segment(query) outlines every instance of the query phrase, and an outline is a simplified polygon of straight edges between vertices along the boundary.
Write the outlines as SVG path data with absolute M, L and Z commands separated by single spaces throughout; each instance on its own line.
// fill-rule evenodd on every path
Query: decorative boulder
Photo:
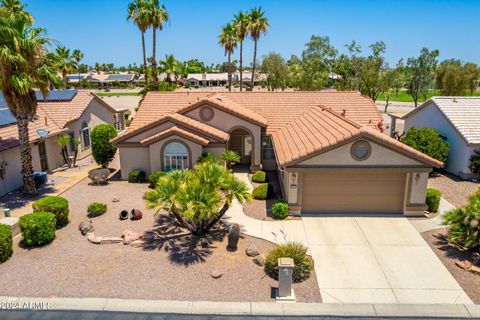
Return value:
M 257 255 L 257 256 L 253 258 L 253 262 L 259 266 L 264 266 L 265 262 L 265 260 L 263 256 L 261 255 Z
M 110 170 L 105 168 L 100 168 L 102 169 L 94 169 L 90 171 L 89 170 L 88 177 L 92 180 L 92 184 L 97 185 L 104 185 L 108 184 L 108 178 L 110 174 Z
M 81 222 L 79 226 L 79 230 L 80 230 L 83 236 L 84 236 L 88 233 L 92 233 L 94 230 L 93 224 L 91 220 L 87 221 L 85 221 Z
M 122 234 L 123 242 L 124 245 L 128 245 L 137 240 L 141 238 L 141 236 L 137 233 L 130 230 L 124 230 Z
M 238 250 L 237 249 L 237 248 L 240 236 L 240 226 L 236 223 L 235 222 L 230 228 L 228 236 L 228 244 L 227 248 L 232 251 Z
M 115 195 L 112 199 L 112 202 L 118 202 L 121 200 L 117 197 Z
M 129 215 L 128 211 L 126 210 L 122 210 L 119 215 L 119 219 L 121 220 L 125 220 L 128 219 Z
M 258 256 L 259 254 L 258 249 L 254 244 L 250 244 L 246 249 L 245 251 L 247 256 L 252 257 Z
M 213 270 L 211 273 L 211 277 L 215 279 L 220 279 L 218 278 L 222 277 L 223 273 L 217 270 Z
M 142 211 L 141 211 L 137 209 L 132 209 L 131 214 L 131 220 L 138 220 L 142 219 L 143 214 Z

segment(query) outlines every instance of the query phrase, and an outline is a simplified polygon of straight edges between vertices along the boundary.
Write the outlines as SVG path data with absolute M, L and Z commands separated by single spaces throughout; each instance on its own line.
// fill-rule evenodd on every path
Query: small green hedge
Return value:
M 273 218 L 278 219 L 284 219 L 288 216 L 289 208 L 288 204 L 286 202 L 282 201 L 276 201 L 272 206 L 272 212 Z
M 6 225 L 0 224 L 0 263 L 6 262 L 12 255 L 13 253 L 13 249 L 12 232 L 10 226 Z
M 69 205 L 68 201 L 64 198 L 59 196 L 46 196 L 32 203 L 32 207 L 34 212 L 48 212 L 53 213 L 56 217 L 56 228 L 58 229 L 63 227 L 67 225 L 69 220 L 68 221 L 69 211 Z
M 253 198 L 259 200 L 263 200 L 270 199 L 273 195 L 273 190 L 272 186 L 268 183 L 262 183 L 255 188 L 252 193 Z
M 161 176 L 165 175 L 165 172 L 161 171 L 157 171 L 152 173 L 148 176 L 148 180 L 150 184 L 149 187 L 151 188 L 155 188 L 158 181 Z
M 441 197 L 441 193 L 439 190 L 432 188 L 428 188 L 426 191 L 426 202 L 428 209 L 426 209 L 430 212 L 437 212 L 439 207 Z
M 88 215 L 88 217 L 92 218 L 95 217 L 102 215 L 107 211 L 107 205 L 103 203 L 94 202 L 90 204 L 87 209 Z
M 267 181 L 267 177 L 265 172 L 263 171 L 258 171 L 254 173 L 251 178 L 252 182 L 259 183 L 263 183 Z
M 145 181 L 146 177 L 146 175 L 144 171 L 140 170 L 133 170 L 129 173 L 128 178 L 128 182 L 131 183 L 142 183 Z
M 309 278 L 314 266 L 314 261 L 307 253 L 307 248 L 301 242 L 288 242 L 278 245 L 268 253 L 265 259 L 265 269 L 266 273 L 275 279 L 278 279 L 278 258 L 292 258 L 294 262 L 293 282 L 301 282 Z
M 48 212 L 34 212 L 20 217 L 19 221 L 19 225 L 23 239 L 23 244 L 29 247 L 34 246 L 38 246 L 43 245 L 49 243 L 55 239 L 56 223 L 56 218 L 55 214 Z

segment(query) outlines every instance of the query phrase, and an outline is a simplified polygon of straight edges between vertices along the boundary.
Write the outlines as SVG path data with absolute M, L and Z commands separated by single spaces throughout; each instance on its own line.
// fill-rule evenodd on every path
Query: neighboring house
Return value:
M 228 83 L 228 73 L 224 72 L 225 73 L 208 73 L 188 74 L 185 83 L 186 85 L 195 86 L 205 87 L 226 86 Z M 243 81 L 245 86 L 249 86 L 251 81 L 252 73 L 249 71 L 244 71 L 242 75 Z M 255 86 L 266 80 L 266 74 L 260 73 L 255 73 Z M 232 73 L 232 82 L 239 83 L 240 75 L 239 71 L 237 71 Z
M 406 114 L 402 118 L 405 122 L 405 130 L 414 127 L 420 128 L 425 127 L 435 128 L 439 130 L 440 134 L 445 137 L 449 145 L 449 154 L 445 170 L 464 179 L 478 178 L 480 176 L 472 174 L 469 168 L 470 164 L 470 158 L 476 149 L 480 149 L 480 97 L 435 97 L 428 100 L 417 108 Z
M 433 167 L 440 167 L 441 163 L 393 139 L 378 131 L 378 125 L 383 119 L 372 101 L 356 92 L 232 92 L 218 93 L 196 92 L 149 92 L 144 99 L 129 129 L 111 141 L 119 146 L 122 179 L 128 179 L 129 172 L 135 169 L 144 170 L 147 174 L 159 170 L 167 171 L 193 167 L 202 153 L 209 152 L 219 157 L 224 150 L 235 150 L 241 157 L 241 163 L 249 166 L 252 171 L 261 169 L 278 171 L 283 195 L 293 213 L 388 213 L 421 214 L 425 208 L 425 192 L 429 173 Z
M 96 125 L 104 123 L 115 125 L 119 130 L 123 130 L 123 111 L 115 110 L 91 92 L 84 90 L 64 90 L 60 91 L 51 91 L 46 100 L 39 92 L 37 96 L 38 102 L 37 114 L 29 125 L 29 134 L 32 151 L 33 166 L 35 171 L 50 171 L 64 164 L 60 147 L 56 142 L 60 134 L 68 134 L 73 137 L 81 140 L 78 157 L 82 158 L 89 154 L 91 145 L 90 132 Z M 2 96 L 0 102 L 0 168 L 2 163 L 6 163 L 3 175 L 0 173 L 0 196 L 22 186 L 21 165 L 17 126 L 15 117 L 11 113 Z M 69 153 L 74 154 L 75 146 L 72 142 L 69 146 Z M 46 137 L 42 138 L 39 134 L 44 133 Z

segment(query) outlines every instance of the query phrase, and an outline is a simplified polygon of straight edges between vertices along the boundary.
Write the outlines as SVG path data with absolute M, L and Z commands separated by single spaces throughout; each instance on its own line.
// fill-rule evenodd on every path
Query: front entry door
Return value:
M 41 141 L 43 142 L 39 142 L 38 146 L 40 162 L 41 167 L 41 171 L 44 172 L 48 171 L 48 165 L 47 154 L 46 149 L 45 142 Z

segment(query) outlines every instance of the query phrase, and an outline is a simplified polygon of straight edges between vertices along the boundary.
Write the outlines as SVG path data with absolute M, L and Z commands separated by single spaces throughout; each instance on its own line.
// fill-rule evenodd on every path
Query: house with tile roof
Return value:
M 429 172 L 435 167 L 441 167 L 441 163 L 393 139 L 382 133 L 382 118 L 372 100 L 354 92 L 321 91 L 321 92 L 152 92 L 147 93 L 129 129 L 111 141 L 119 147 L 122 179 L 128 179 L 129 172 L 135 169 L 143 170 L 148 174 L 159 170 L 168 171 L 185 168 L 192 168 L 203 153 L 213 153 L 218 159 L 225 150 L 232 150 L 240 154 L 240 163 L 254 171 L 261 169 L 277 171 L 283 197 L 289 204 L 292 213 L 310 214 L 323 213 L 368 213 L 413 215 L 425 211 L 425 192 Z
M 29 125 L 29 136 L 31 144 L 34 171 L 48 172 L 64 164 L 60 147 L 56 141 L 61 134 L 69 134 L 74 139 L 81 139 L 78 155 L 80 159 L 91 153 L 90 131 L 97 125 L 103 123 L 108 123 L 116 126 L 120 132 L 124 129 L 123 114 L 124 110 L 117 110 L 111 107 L 100 98 L 87 90 L 54 90 L 45 98 L 39 92 L 37 96 L 38 104 L 36 116 L 32 119 Z M 0 100 L 0 164 L 4 165 L 0 178 L 0 196 L 18 188 L 22 185 L 21 165 L 17 125 L 15 117 L 11 113 L 1 95 Z M 71 154 L 75 152 L 76 145 L 72 142 L 68 147 Z
M 405 131 L 412 127 L 421 128 L 426 127 L 438 129 L 441 135 L 446 138 L 449 145 L 449 151 L 448 158 L 445 170 L 464 179 L 480 178 L 479 176 L 472 173 L 469 168 L 470 164 L 470 159 L 476 150 L 480 150 L 480 97 L 433 97 L 401 118 L 405 121 Z

